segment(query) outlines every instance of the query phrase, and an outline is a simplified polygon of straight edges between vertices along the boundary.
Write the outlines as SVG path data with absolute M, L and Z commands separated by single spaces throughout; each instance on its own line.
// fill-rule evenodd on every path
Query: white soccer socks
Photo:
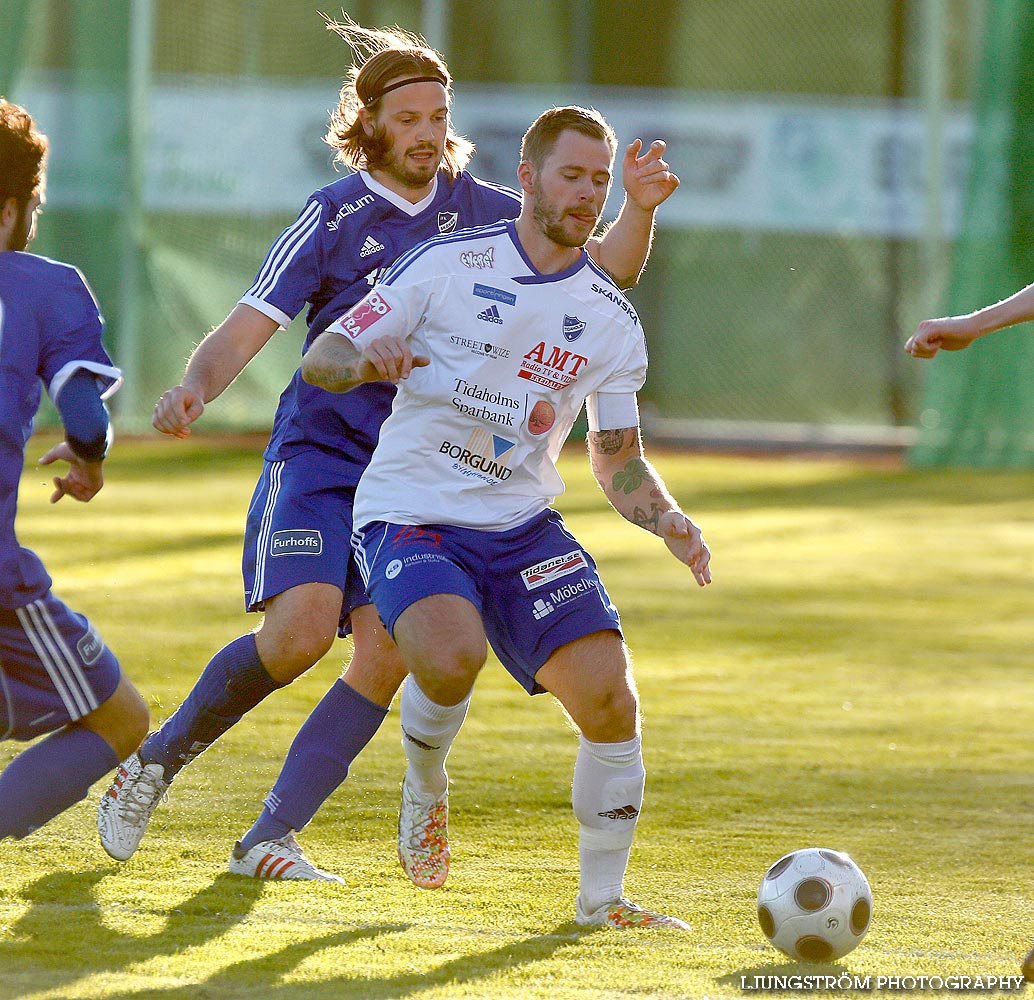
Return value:
M 402 740 L 408 764 L 406 782 L 421 795 L 441 796 L 447 789 L 445 761 L 452 744 L 464 721 L 470 701 L 470 695 L 456 706 L 443 706 L 431 701 L 411 676 L 406 679 L 400 699 L 400 717 L 403 736 Z
M 580 827 L 579 847 L 580 867 L 580 900 L 582 908 L 588 913 L 623 896 L 623 883 L 644 792 L 645 774 L 641 750 L 641 737 L 619 743 L 594 743 L 582 736 L 574 771 L 572 802 Z

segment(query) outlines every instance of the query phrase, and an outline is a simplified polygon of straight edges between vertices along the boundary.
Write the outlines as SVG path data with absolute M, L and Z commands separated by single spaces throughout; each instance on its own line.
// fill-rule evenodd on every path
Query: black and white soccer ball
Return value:
M 870 925 L 872 910 L 872 893 L 865 875 L 846 853 L 820 848 L 807 848 L 790 853 L 781 858 L 767 871 L 760 884 L 757 901 L 759 922 L 765 935 L 774 946 L 792 958 L 813 962 L 828 962 L 848 954 L 862 941 Z

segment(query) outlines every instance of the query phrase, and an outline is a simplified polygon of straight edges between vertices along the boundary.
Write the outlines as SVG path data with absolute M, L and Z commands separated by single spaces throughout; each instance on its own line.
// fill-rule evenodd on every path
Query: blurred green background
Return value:
M 1034 465 L 1034 418 L 1009 365 L 1024 366 L 1012 333 L 979 344 L 963 356 L 924 365 L 904 356 L 902 342 L 924 316 L 969 309 L 1004 295 L 1034 277 L 1024 204 L 1028 153 L 1024 118 L 1031 7 L 1020 0 L 648 0 L 632 5 L 614 0 L 402 0 L 345 3 L 347 13 L 368 26 L 396 24 L 426 36 L 445 56 L 456 80 L 455 125 L 478 144 L 474 173 L 512 184 L 520 134 L 536 113 L 553 103 L 592 103 L 609 116 L 622 140 L 664 138 L 682 186 L 661 210 L 653 257 L 632 298 L 643 320 L 651 350 L 651 374 L 642 398 L 645 426 L 655 437 L 694 444 L 847 444 L 911 450 L 917 461 Z M 113 406 L 124 429 L 144 429 L 157 394 L 178 380 L 190 348 L 229 311 L 251 282 L 268 247 L 313 190 L 336 176 L 323 136 L 350 54 L 306 0 L 0 0 L 0 93 L 27 104 L 53 140 L 48 205 L 35 251 L 80 265 L 108 318 L 109 345 L 128 378 Z M 302 335 L 297 320 L 205 415 L 212 429 L 265 429 L 298 357 Z M 961 390 L 979 385 L 968 409 L 957 405 Z M 606 212 L 612 219 L 621 203 L 616 189 Z M 988 387 L 973 372 L 992 373 Z

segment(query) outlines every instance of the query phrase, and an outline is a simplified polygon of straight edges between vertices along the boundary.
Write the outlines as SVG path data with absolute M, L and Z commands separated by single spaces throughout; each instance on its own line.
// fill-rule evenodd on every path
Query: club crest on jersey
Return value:
M 345 314 L 329 326 L 328 329 L 345 334 L 353 339 L 359 336 L 379 319 L 388 314 L 391 310 L 390 306 L 381 297 L 378 292 L 374 291 Z
M 460 258 L 462 264 L 469 269 L 490 269 L 494 268 L 494 247 L 489 247 L 482 251 L 468 251 L 461 253 Z
M 578 339 L 585 330 L 586 323 L 575 316 L 571 316 L 565 314 L 562 327 L 563 336 L 568 342 L 572 342 Z
M 561 578 L 586 567 L 587 563 L 583 554 L 579 549 L 534 565 L 521 571 L 521 576 L 527 590 L 531 591 L 539 587 L 548 585 Z
M 458 223 L 458 212 L 448 212 L 442 211 L 438 213 L 438 225 L 439 233 L 442 234 L 453 232 L 457 227 Z
M 588 363 L 588 358 L 556 346 L 541 342 L 524 356 L 518 376 L 552 389 L 563 389 L 577 381 L 580 370 Z

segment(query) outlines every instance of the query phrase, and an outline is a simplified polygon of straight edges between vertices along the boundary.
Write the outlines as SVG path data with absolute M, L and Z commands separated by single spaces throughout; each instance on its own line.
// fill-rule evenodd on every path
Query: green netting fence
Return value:
M 651 265 L 632 294 L 650 342 L 651 374 L 641 401 L 648 430 L 680 440 L 721 442 L 730 429 L 740 438 L 837 432 L 849 440 L 906 443 L 919 413 L 937 406 L 919 393 L 925 372 L 900 349 L 915 323 L 941 305 L 926 262 L 929 143 L 943 144 L 945 253 L 958 227 L 975 123 L 968 99 L 987 16 L 1004 38 L 1007 15 L 1022 19 L 1024 4 L 982 0 L 650 0 L 631 8 L 619 0 L 365 0 L 342 4 L 358 21 L 424 31 L 445 54 L 457 81 L 454 121 L 479 147 L 472 169 L 490 179 L 513 184 L 520 133 L 550 103 L 594 103 L 615 123 L 620 141 L 664 137 L 683 186 L 662 209 Z M 178 381 L 189 350 L 233 308 L 278 232 L 293 219 L 310 191 L 336 176 L 322 135 L 348 62 L 341 41 L 325 31 L 310 0 L 0 0 L 0 92 L 31 108 L 54 142 L 47 205 L 36 250 L 80 265 L 95 289 L 108 321 L 109 347 L 129 377 L 114 406 L 122 429 L 144 429 L 159 392 Z M 302 332 L 295 321 L 206 413 L 206 429 L 265 429 L 298 358 Z M 925 83 L 931 56 L 947 71 L 943 89 L 931 106 Z M 1022 61 L 1023 41 L 1008 39 L 1017 67 Z M 939 133 L 927 127 L 932 106 L 942 118 Z M 938 33 L 927 30 L 929 13 L 940 13 Z
M 1023 0 L 998 0 L 990 9 L 976 105 L 973 164 L 963 225 L 955 247 L 946 311 L 950 314 L 964 313 L 1001 299 L 1034 280 L 1034 6 Z M 1007 467 L 1034 467 L 1034 395 L 1030 373 L 1034 370 L 1034 341 L 1029 323 L 978 341 L 964 352 L 940 353 L 928 367 L 918 413 L 919 439 L 908 455 L 914 464 Z

